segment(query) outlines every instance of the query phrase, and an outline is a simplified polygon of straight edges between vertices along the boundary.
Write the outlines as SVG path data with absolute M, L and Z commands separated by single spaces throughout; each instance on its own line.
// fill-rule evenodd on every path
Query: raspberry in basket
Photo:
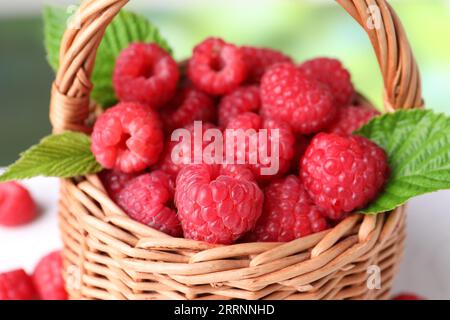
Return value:
M 229 121 L 238 115 L 245 112 L 253 112 L 257 113 L 259 111 L 261 103 L 260 95 L 260 91 L 258 86 L 253 85 L 249 86 L 240 87 L 229 94 L 223 97 L 219 105 L 218 118 L 220 128 L 225 128 L 228 124 Z
M 115 69 L 113 75 L 113 84 L 117 96 L 121 101 L 128 102 L 139 102 L 147 105 L 153 108 L 158 108 L 165 104 L 173 97 L 179 78 L 179 71 L 177 63 L 166 51 L 155 44 L 134 43 L 124 50 L 121 53 L 117 59 Z
M 338 115 L 336 121 L 325 131 L 332 133 L 336 133 L 345 135 L 349 135 L 360 128 L 367 123 L 373 118 L 381 114 L 377 110 L 366 107 L 358 106 L 347 106 L 339 108 Z
M 190 143 L 184 141 L 184 137 L 180 137 L 181 141 L 171 141 L 170 136 L 166 144 L 164 150 L 159 162 L 155 165 L 155 169 L 159 169 L 165 172 L 175 178 L 180 170 L 185 166 L 194 162 L 194 125 L 192 123 L 183 128 L 190 132 L 191 138 Z M 215 129 L 216 127 L 210 123 L 204 122 L 206 123 L 201 123 L 202 129 L 201 135 L 204 136 L 206 130 L 211 129 Z M 202 139 L 202 152 L 211 142 Z M 173 154 L 171 153 L 178 151 L 178 159 L 174 159 Z M 174 151 L 175 147 L 178 149 Z
M 288 123 L 296 133 L 309 134 L 317 132 L 326 128 L 335 118 L 337 111 L 333 97 L 328 87 L 313 79 L 306 76 L 301 72 L 293 64 L 278 64 L 272 67 L 264 74 L 261 84 L 262 113 L 264 117 L 282 121 Z
M 109 196 L 115 201 L 116 201 L 119 193 L 125 186 L 127 182 L 128 182 L 139 175 L 138 173 L 125 173 L 115 170 L 105 170 L 98 174 Z
M 0 225 L 4 226 L 11 227 L 27 224 L 36 218 L 37 214 L 37 209 L 35 203 L 27 189 L 26 189 L 20 184 L 16 182 L 8 182 L 4 183 L 0 183 Z
M 36 298 L 36 293 L 30 276 L 22 269 L 19 269 L 7 272 L 0 273 L 0 300 L 32 300 Z
M 181 170 L 177 178 L 177 186 L 175 194 L 175 199 L 178 212 L 183 228 L 184 234 L 186 238 L 214 243 L 231 244 L 254 227 L 257 220 L 261 214 L 263 202 L 263 194 L 255 182 L 244 180 L 239 180 L 220 171 L 218 166 L 201 164 L 187 166 Z
M 341 218 L 347 213 L 362 208 L 378 196 L 389 176 L 389 168 L 384 150 L 366 138 L 358 136 L 345 136 L 334 134 L 320 133 L 314 137 L 302 160 L 300 171 L 306 188 L 314 202 L 323 209 L 329 218 L 337 220 Z
M 222 95 L 230 92 L 235 89 L 245 80 L 247 73 L 247 68 L 242 50 L 234 45 L 227 43 L 221 39 L 215 38 L 208 38 L 194 48 L 193 54 L 188 63 L 187 73 L 189 78 L 197 88 L 211 95 Z
M 117 202 L 131 218 L 167 234 L 177 237 L 182 235 L 181 227 L 176 213 L 173 207 L 174 185 L 174 180 L 162 171 L 154 171 L 148 174 L 144 174 L 128 182 L 123 190 L 119 193 Z
M 40 299 L 45 300 L 67 300 L 67 294 L 62 274 L 63 269 L 61 255 L 60 251 L 55 251 L 42 258 L 36 267 L 32 276 L 34 284 Z
M 247 78 L 248 82 L 253 83 L 260 83 L 261 78 L 268 68 L 277 63 L 293 63 L 291 58 L 276 50 L 269 48 L 260 48 L 248 46 L 245 46 L 241 48 L 243 51 L 248 70 L 248 74 Z
M 167 132 L 172 132 L 174 129 L 183 127 L 190 124 L 196 120 L 210 122 L 215 122 L 216 114 L 216 109 L 214 100 L 206 94 L 190 86 L 187 86 L 179 89 L 175 96 L 167 105 L 162 108 L 160 112 L 164 127 Z
M 350 73 L 345 69 L 339 60 L 328 58 L 317 58 L 305 62 L 298 68 L 307 75 L 321 82 L 329 87 L 334 97 L 337 106 L 346 106 L 350 104 L 354 98 L 355 92 L 353 85 L 352 85 Z
M 305 189 L 300 179 L 292 174 L 284 178 L 273 181 L 265 190 L 264 195 L 264 207 L 263 212 L 257 223 L 256 228 L 246 236 L 246 241 L 259 242 L 286 242 L 315 233 L 328 229 L 328 225 L 320 210 L 312 201 Z
M 109 109 L 98 118 L 95 124 L 92 135 L 92 144 L 91 149 L 97 161 L 106 169 L 114 169 L 126 173 L 138 172 L 157 162 L 163 148 L 163 134 L 161 122 L 157 113 L 151 109 L 141 104 L 135 103 L 121 103 Z
M 294 148 L 295 138 L 289 126 L 281 122 L 274 120 L 265 120 L 255 113 L 247 112 L 239 115 L 232 119 L 228 124 L 225 137 L 227 149 L 234 147 L 235 163 L 239 163 L 240 159 L 245 159 L 245 164 L 249 165 L 255 176 L 261 180 L 270 180 L 288 171 L 292 159 L 294 155 Z M 278 131 L 278 137 L 275 136 L 276 128 Z M 267 130 L 266 135 L 261 129 Z M 233 136 L 228 135 L 232 132 L 235 132 Z M 276 144 L 278 149 L 272 149 Z M 242 129 L 246 132 L 241 133 Z M 260 135 L 261 131 L 264 135 Z

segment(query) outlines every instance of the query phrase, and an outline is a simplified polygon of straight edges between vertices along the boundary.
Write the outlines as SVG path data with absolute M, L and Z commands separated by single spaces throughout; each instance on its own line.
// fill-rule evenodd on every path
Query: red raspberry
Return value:
M 289 126 L 274 120 L 263 120 L 259 115 L 249 112 L 239 115 L 230 121 L 227 127 L 225 138 L 227 151 L 227 156 L 231 151 L 234 146 L 234 163 L 241 164 L 242 159 L 252 170 L 254 175 L 261 180 L 269 180 L 288 171 L 292 159 L 294 155 L 294 148 L 295 138 Z M 278 155 L 276 159 L 278 166 L 273 174 L 269 174 L 262 172 L 263 168 L 277 167 L 277 163 L 272 163 L 272 157 L 277 156 L 273 153 L 271 143 L 273 142 L 278 143 Z M 261 129 L 267 130 L 267 136 L 259 136 Z M 279 129 L 279 139 L 275 137 L 275 129 Z M 267 155 L 267 159 L 263 158 Z M 232 136 L 229 135 L 234 132 Z
M 334 134 L 320 133 L 314 137 L 302 160 L 300 171 L 306 188 L 316 204 L 326 211 L 327 216 L 332 219 L 338 220 L 346 213 L 362 208 L 375 199 L 383 187 L 389 175 L 389 169 L 385 152 L 374 143 L 364 137 L 356 136 L 345 136 Z
M 261 85 L 262 111 L 263 116 L 288 123 L 296 133 L 309 134 L 317 132 L 327 127 L 335 118 L 337 111 L 333 101 L 333 97 L 329 89 L 325 86 L 313 79 L 305 76 L 293 65 L 289 64 L 277 64 L 268 70 L 263 77 Z
M 22 269 L 19 269 L 7 272 L 0 273 L 0 300 L 32 300 L 36 298 L 36 293 L 30 276 Z
M 241 87 L 235 90 L 229 94 L 223 97 L 219 105 L 219 126 L 224 129 L 227 126 L 229 121 L 238 115 L 245 112 L 258 112 L 261 106 L 260 91 L 258 86 L 247 86 L 245 87 Z
M 328 86 L 333 94 L 337 106 L 346 106 L 350 104 L 354 98 L 355 92 L 353 85 L 352 85 L 350 73 L 345 69 L 339 60 L 328 58 L 317 58 L 304 62 L 299 68 L 302 72 Z
M 216 166 L 201 164 L 203 165 L 191 165 L 182 169 L 178 175 L 175 196 L 175 200 L 185 237 L 191 239 L 213 243 L 231 244 L 245 233 L 253 228 L 261 213 L 263 201 L 263 193 L 253 181 L 241 180 L 220 173 Z
M 119 193 L 125 186 L 129 181 L 133 179 L 139 175 L 138 173 L 129 173 L 129 174 L 114 170 L 105 170 L 98 174 L 109 196 L 115 201 L 116 201 Z
M 92 144 L 91 148 L 97 160 L 104 168 L 117 170 L 127 173 L 131 173 L 140 171 L 153 164 L 156 163 L 163 148 L 163 134 L 160 120 L 157 113 L 149 108 L 137 103 L 121 103 L 109 109 L 99 117 L 95 124 L 92 135 Z
M 67 294 L 62 274 L 63 266 L 60 251 L 55 251 L 42 258 L 36 267 L 33 274 L 33 281 L 39 295 L 42 300 L 67 300 Z
M 194 49 L 192 58 L 188 62 L 187 72 L 188 76 L 195 86 L 206 93 L 213 95 L 223 95 L 237 88 L 245 79 L 247 74 L 247 70 L 244 55 L 241 49 L 220 39 L 214 38 L 208 38 L 197 46 Z
M 180 76 L 178 66 L 174 59 L 164 50 L 155 44 L 134 43 L 120 53 L 117 59 L 113 77 L 113 84 L 117 95 L 120 100 L 126 102 L 137 102 L 149 105 L 152 108 L 159 108 L 170 100 L 173 96 Z
M 356 106 L 348 106 L 346 107 L 339 108 L 337 119 L 326 131 L 332 133 L 336 133 L 344 135 L 349 135 L 360 128 L 367 123 L 373 118 L 381 114 L 377 110 L 364 107 Z
M 247 64 L 248 70 L 248 76 L 247 78 L 250 83 L 260 83 L 261 78 L 268 68 L 277 63 L 293 63 L 293 60 L 291 58 L 276 50 L 268 48 L 260 48 L 245 46 L 241 48 L 244 54 L 244 57 Z
M 174 182 L 167 174 L 162 171 L 154 171 L 150 173 L 142 175 L 128 182 L 123 190 L 119 193 L 117 202 L 130 217 L 153 228 L 173 236 L 178 237 L 182 235 L 181 227 L 176 213 L 173 208 Z
M 194 162 L 194 139 L 201 139 L 202 143 L 202 155 L 204 150 L 211 142 L 203 139 L 205 132 L 209 129 L 216 129 L 216 127 L 209 123 L 202 123 L 201 138 L 194 136 L 194 124 L 190 124 L 184 128 L 190 133 L 190 138 L 186 143 L 184 140 L 184 136 L 179 136 L 180 140 L 173 141 L 170 139 L 166 142 L 166 146 L 164 150 L 160 160 L 154 168 L 159 169 L 174 177 L 176 177 L 181 169 L 185 166 Z M 175 163 L 172 154 L 175 148 L 178 150 L 179 161 Z
M 424 298 L 415 294 L 411 293 L 402 293 L 393 297 L 391 300 L 424 300 Z
M 185 87 L 180 89 L 170 103 L 163 108 L 160 113 L 166 131 L 171 133 L 174 129 L 183 127 L 190 124 L 194 121 L 198 120 L 201 121 L 214 122 L 216 117 L 216 110 L 214 100 L 206 94 L 192 87 Z
M 13 227 L 26 224 L 35 219 L 37 215 L 37 208 L 29 192 L 23 186 L 16 182 L 8 182 L 4 183 L 0 183 L 0 225 L 9 227 Z
M 264 193 L 264 207 L 263 212 L 254 230 L 248 235 L 247 239 L 251 241 L 260 242 L 286 242 L 318 232 L 322 231 L 328 228 L 327 222 L 322 216 L 322 212 L 312 201 L 300 180 L 295 175 L 291 175 L 284 178 L 273 181 L 266 189 Z

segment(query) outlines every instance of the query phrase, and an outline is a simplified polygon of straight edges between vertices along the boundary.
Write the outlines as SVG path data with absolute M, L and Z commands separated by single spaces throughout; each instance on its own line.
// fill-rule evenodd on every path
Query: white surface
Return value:
M 450 299 L 450 200 L 450 191 L 442 191 L 417 198 L 409 203 L 408 212 L 408 235 L 405 255 L 400 272 L 395 281 L 394 292 L 409 291 L 417 293 L 431 299 Z M 29 187 L 41 210 L 41 216 L 31 225 L 17 229 L 5 229 L 0 227 L 0 272 L 19 267 L 23 267 L 30 272 L 39 259 L 48 252 L 61 246 L 56 217 L 57 211 L 58 183 L 56 179 L 36 178 L 24 183 Z

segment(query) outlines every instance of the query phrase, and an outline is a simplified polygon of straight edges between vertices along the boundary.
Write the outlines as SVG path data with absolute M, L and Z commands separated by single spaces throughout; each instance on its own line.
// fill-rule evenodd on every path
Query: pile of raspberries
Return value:
M 131 218 L 172 236 L 222 244 L 241 242 L 284 242 L 325 230 L 375 199 L 382 190 L 389 176 L 389 168 L 385 152 L 373 142 L 352 133 L 379 113 L 375 110 L 356 103 L 356 95 L 349 73 L 337 59 L 317 58 L 298 65 L 289 57 L 273 49 L 237 46 L 216 38 L 209 38 L 195 47 L 186 65 L 180 65 L 165 51 L 156 44 L 134 43 L 122 52 L 116 62 L 113 78 L 114 89 L 120 102 L 98 117 L 92 132 L 92 150 L 97 160 L 105 169 L 100 176 L 109 195 Z M 274 129 L 279 129 L 279 169 L 275 175 L 261 175 L 261 168 L 268 165 L 264 162 L 236 164 L 174 163 L 171 154 L 177 144 L 169 139 L 174 129 L 183 128 L 193 131 L 193 121 L 202 121 L 203 129 L 241 129 L 268 130 L 270 139 Z M 178 150 L 181 157 L 191 159 L 194 155 L 188 150 Z M 266 143 L 258 141 L 258 148 L 270 148 Z M 249 159 L 252 151 L 246 148 L 245 159 Z

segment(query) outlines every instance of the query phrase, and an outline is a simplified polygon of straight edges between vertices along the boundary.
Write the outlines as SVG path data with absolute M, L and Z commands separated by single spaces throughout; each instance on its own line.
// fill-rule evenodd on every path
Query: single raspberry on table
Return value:
M 165 172 L 175 178 L 181 169 L 185 166 L 194 163 L 195 149 L 195 140 L 201 147 L 200 153 L 203 157 L 203 152 L 207 146 L 208 146 L 213 142 L 204 139 L 205 133 L 210 129 L 214 129 L 218 130 L 213 124 L 206 122 L 201 124 L 201 129 L 196 134 L 195 129 L 195 124 L 191 123 L 183 128 L 186 135 L 177 135 L 176 140 L 172 141 L 171 137 L 168 138 L 162 155 L 159 162 L 154 167 Z
M 248 86 L 240 87 L 235 90 L 222 98 L 219 104 L 218 118 L 219 126 L 224 129 L 228 124 L 229 121 L 238 115 L 247 112 L 253 112 L 257 113 L 259 110 L 261 105 L 260 92 L 259 87 L 254 85 Z
M 326 86 L 315 80 L 306 76 L 301 72 L 293 64 L 278 64 L 270 68 L 264 75 L 261 83 L 262 115 L 267 118 L 282 121 L 288 123 L 296 133 L 309 134 L 317 132 L 324 129 L 331 124 L 337 114 L 337 110 L 331 92 Z
M 37 215 L 37 210 L 36 205 L 27 189 L 17 182 L 11 181 L 13 182 L 0 183 L 0 225 L 8 227 L 13 227 L 23 225 L 28 223 L 35 219 Z
M 220 171 L 218 166 L 202 164 L 187 166 L 180 171 L 177 180 L 175 196 L 175 200 L 185 237 L 191 239 L 213 243 L 231 244 L 254 227 L 257 220 L 261 214 L 263 202 L 263 194 L 255 182 L 247 180 L 239 180 Z M 244 166 L 240 169 L 246 170 Z
M 225 135 L 226 151 L 227 156 L 233 151 L 235 164 L 247 164 L 252 170 L 255 176 L 259 180 L 270 180 L 288 171 L 294 155 L 294 148 L 295 138 L 289 126 L 281 122 L 274 120 L 265 120 L 255 113 L 247 112 L 234 117 L 228 124 Z
M 325 211 L 328 218 L 337 220 L 342 218 L 345 214 L 364 207 L 378 196 L 389 176 L 389 168 L 386 155 L 383 149 L 364 137 L 356 136 L 345 136 L 334 134 L 320 133 L 314 137 L 302 160 L 300 171 L 306 188 L 314 202 Z
M 424 300 L 424 298 L 413 293 L 401 293 L 393 297 L 392 298 L 391 300 Z
M 120 207 L 133 219 L 160 231 L 173 236 L 178 237 L 182 235 L 181 226 L 173 205 L 174 188 L 175 188 L 173 179 L 168 175 L 162 171 L 152 171 L 154 172 L 142 175 L 128 182 L 125 187 L 119 193 L 117 201 Z
M 0 300 L 32 300 L 36 298 L 36 293 L 31 277 L 22 269 L 19 269 L 7 272 L 0 273 Z
M 352 101 L 355 95 L 355 90 L 351 81 L 351 76 L 347 69 L 345 69 L 339 60 L 330 58 L 316 58 L 303 63 L 299 68 L 304 74 L 317 80 L 329 87 L 334 97 L 336 105 L 340 107 L 349 105 Z
M 178 66 L 174 59 L 163 49 L 155 44 L 134 43 L 122 51 L 116 61 L 115 69 L 113 75 L 113 84 L 117 97 L 124 102 L 137 102 L 145 104 L 155 109 L 159 108 L 169 101 L 173 97 L 180 76 Z
M 109 109 L 98 118 L 93 129 L 91 149 L 97 161 L 106 169 L 114 169 L 126 173 L 138 172 L 157 162 L 163 148 L 163 134 L 161 122 L 157 112 L 141 104 L 135 103 L 121 103 Z
M 63 268 L 62 260 L 60 251 L 55 251 L 42 258 L 35 268 L 32 278 L 40 299 L 45 300 L 67 300 L 67 293 L 65 289 L 65 285 L 62 274 Z
M 264 190 L 264 205 L 263 212 L 257 223 L 255 228 L 246 237 L 246 241 L 263 242 L 286 242 L 315 233 L 322 231 L 328 228 L 327 222 L 323 216 L 320 208 L 315 205 L 306 191 L 300 179 L 292 174 L 288 176 L 274 181 Z
M 139 173 L 125 173 L 115 170 L 105 170 L 98 174 L 109 196 L 115 201 L 116 201 L 118 195 L 121 190 L 125 187 L 126 183 L 133 179 L 139 175 Z
M 372 119 L 380 114 L 377 110 L 366 107 L 356 106 L 348 106 L 339 108 L 338 115 L 336 120 L 331 126 L 327 128 L 326 132 L 335 133 L 346 135 L 350 135 Z
M 244 57 L 247 64 L 248 69 L 248 73 L 247 80 L 251 83 L 260 83 L 261 78 L 268 68 L 277 63 L 293 63 L 292 59 L 281 52 L 270 48 L 262 48 L 247 46 L 240 47 L 244 53 Z
M 222 95 L 230 92 L 235 89 L 245 80 L 247 73 L 247 67 L 242 50 L 234 45 L 227 43 L 221 39 L 215 38 L 208 38 L 194 48 L 192 56 L 188 63 L 187 70 L 188 77 L 197 88 L 211 95 Z
M 216 109 L 214 100 L 206 94 L 192 87 L 188 86 L 179 89 L 174 97 L 167 105 L 162 108 L 160 112 L 164 127 L 167 132 L 172 132 L 174 129 L 183 127 L 190 124 L 194 121 L 198 120 L 199 121 L 214 122 L 216 118 Z

